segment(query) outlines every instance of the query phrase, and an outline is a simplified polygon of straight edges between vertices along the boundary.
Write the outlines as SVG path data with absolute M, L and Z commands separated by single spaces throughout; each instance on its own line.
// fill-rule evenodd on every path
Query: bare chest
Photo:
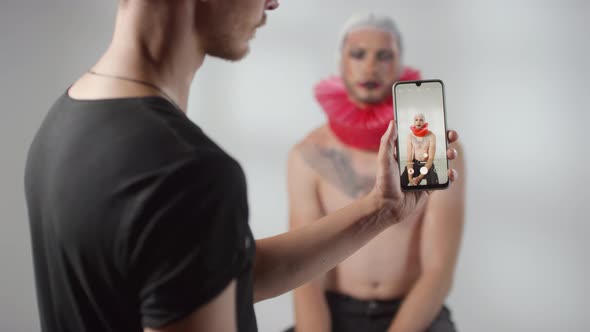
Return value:
M 387 297 L 405 293 L 417 276 L 419 268 L 420 217 L 416 216 L 403 221 L 383 232 L 354 254 L 343 262 L 328 275 L 328 288 L 362 296 Z M 308 163 L 319 175 L 317 190 L 318 196 L 325 214 L 329 214 L 349 204 L 371 191 L 375 184 L 375 176 L 377 167 L 376 155 L 363 155 L 359 157 L 337 149 L 326 149 L 307 156 Z
M 425 151 L 429 149 L 429 139 L 426 137 L 417 137 L 412 135 L 411 137 L 412 145 L 416 151 Z

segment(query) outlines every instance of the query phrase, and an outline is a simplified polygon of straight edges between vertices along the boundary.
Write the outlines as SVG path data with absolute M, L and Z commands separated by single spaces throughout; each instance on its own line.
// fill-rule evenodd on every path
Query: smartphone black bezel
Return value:
M 397 86 L 408 85 L 420 86 L 424 83 L 438 83 L 441 85 L 443 105 L 444 133 L 445 131 L 444 143 L 445 151 L 448 149 L 447 130 L 447 115 L 446 108 L 445 87 L 443 81 L 439 79 L 429 79 L 425 80 L 403 81 L 396 82 L 392 88 L 392 93 L 394 101 L 394 116 L 397 128 L 399 128 L 398 118 L 397 109 L 398 111 L 397 102 Z M 400 182 L 401 190 L 407 192 L 421 190 L 443 190 L 448 188 L 450 181 L 448 177 L 446 183 L 441 183 L 434 185 L 402 186 Z M 399 166 L 401 164 L 401 155 L 399 145 L 399 140 L 396 140 L 397 161 Z M 447 171 L 449 168 L 449 161 L 445 152 L 445 157 L 447 167 Z M 400 177 L 403 172 L 400 171 Z

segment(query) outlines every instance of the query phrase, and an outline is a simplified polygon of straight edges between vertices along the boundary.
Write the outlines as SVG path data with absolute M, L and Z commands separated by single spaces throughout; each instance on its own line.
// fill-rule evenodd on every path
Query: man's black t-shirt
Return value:
M 143 331 L 144 327 L 158 328 L 181 319 L 219 295 L 233 279 L 237 280 L 237 318 L 239 331 L 256 331 L 252 294 L 252 273 L 255 245 L 248 223 L 247 190 L 243 171 L 239 164 L 214 143 L 188 118 L 164 99 L 157 97 L 127 98 L 90 101 L 73 100 L 65 93 L 54 105 L 45 118 L 30 148 L 26 168 L 25 185 L 31 232 L 38 301 L 42 330 L 47 332 L 124 331 Z

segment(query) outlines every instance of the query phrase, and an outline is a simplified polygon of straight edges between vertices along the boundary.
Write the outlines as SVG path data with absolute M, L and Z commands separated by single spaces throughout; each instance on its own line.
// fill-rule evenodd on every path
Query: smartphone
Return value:
M 446 153 L 447 149 L 446 129 L 446 117 L 444 87 L 442 80 L 432 80 L 406 81 L 396 83 L 393 87 L 394 108 L 396 124 L 398 129 L 397 152 L 397 158 L 401 176 L 401 187 L 403 191 L 446 189 L 449 184 L 448 171 L 449 167 Z

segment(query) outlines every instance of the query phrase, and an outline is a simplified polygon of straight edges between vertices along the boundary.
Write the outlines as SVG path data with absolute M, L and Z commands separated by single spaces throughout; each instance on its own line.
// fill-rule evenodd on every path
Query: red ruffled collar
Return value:
M 428 123 L 426 123 L 422 126 L 423 127 L 419 129 L 414 126 L 411 126 L 410 128 L 413 134 L 418 137 L 422 137 L 426 136 L 429 132 L 428 127 Z
M 381 138 L 394 116 L 392 98 L 388 98 L 382 103 L 367 106 L 366 108 L 362 108 L 353 103 L 349 98 L 347 91 L 341 78 L 334 76 L 319 82 L 315 88 L 315 96 L 328 118 L 328 123 L 332 131 L 342 143 L 355 148 L 366 150 L 377 151 L 379 147 Z M 421 76 L 419 71 L 411 68 L 405 68 L 399 80 L 404 81 L 420 80 Z

